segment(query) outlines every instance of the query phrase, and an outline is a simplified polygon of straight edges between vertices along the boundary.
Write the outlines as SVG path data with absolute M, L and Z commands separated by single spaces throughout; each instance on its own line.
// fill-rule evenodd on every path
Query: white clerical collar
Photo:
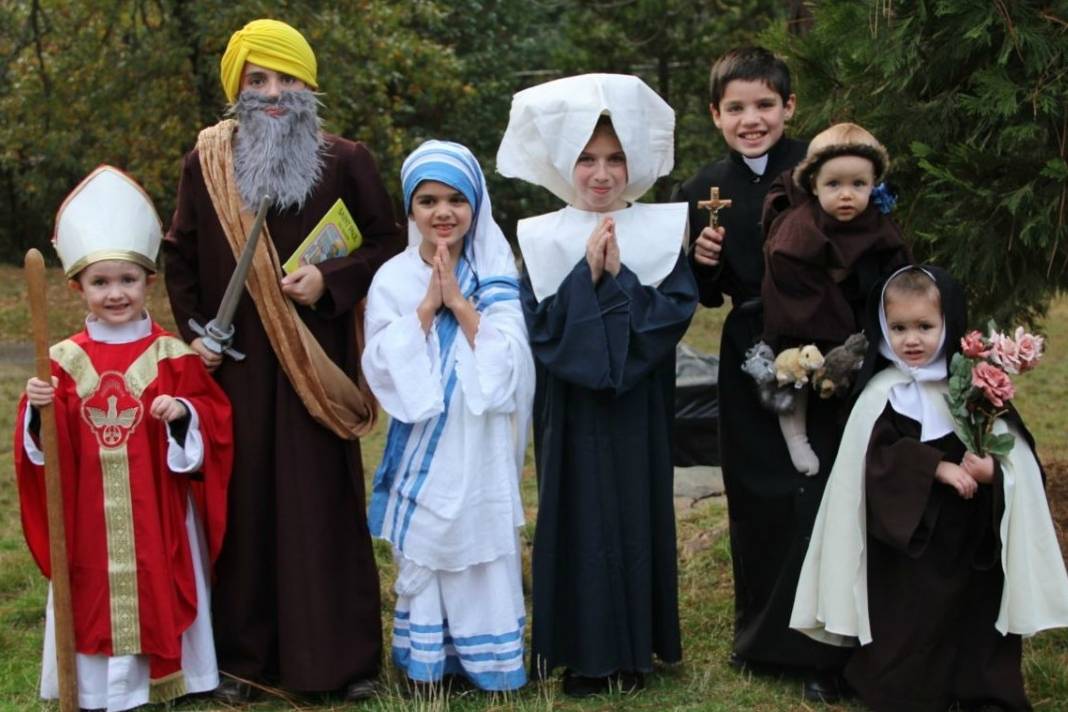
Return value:
M 759 157 L 751 158 L 743 155 L 742 158 L 745 163 L 754 174 L 762 176 L 766 170 L 769 156 L 767 152 Z
M 92 315 L 87 316 L 85 323 L 88 334 L 95 341 L 111 344 L 121 344 L 135 341 L 150 335 L 152 330 L 152 321 L 146 310 L 141 319 L 117 325 L 108 324 L 101 321 Z
M 615 231 L 622 263 L 635 274 L 644 286 L 657 286 L 670 274 L 679 258 L 687 233 L 688 207 L 687 203 L 665 203 L 655 204 L 635 203 L 619 211 L 603 213 L 582 210 L 569 206 L 555 212 L 520 220 L 517 226 L 517 236 L 525 265 L 536 299 L 540 301 L 556 292 L 560 284 L 581 259 L 585 257 L 587 238 L 604 217 L 611 216 L 615 221 Z

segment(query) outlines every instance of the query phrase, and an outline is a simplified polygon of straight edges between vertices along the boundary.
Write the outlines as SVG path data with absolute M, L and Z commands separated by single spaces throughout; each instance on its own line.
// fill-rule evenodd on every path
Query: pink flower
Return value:
M 1014 395 L 1014 389 L 1011 379 L 1004 371 L 985 361 L 981 361 L 972 368 L 972 385 L 981 391 L 986 399 L 997 408 L 1002 408 Z
M 1025 372 L 1034 368 L 1043 355 L 1044 345 L 1044 340 L 1041 336 L 1037 336 L 1024 331 L 1023 327 L 1017 327 L 1014 337 L 1017 347 L 1020 364 L 1020 373 Z
M 973 330 L 964 336 L 961 340 L 961 346 L 964 356 L 971 358 L 986 358 L 990 352 L 989 348 L 979 331 Z
M 1021 360 L 1018 345 L 1013 339 L 999 332 L 991 332 L 990 339 L 992 347 L 990 356 L 993 362 L 1001 367 L 1007 374 L 1018 374 L 1021 370 Z

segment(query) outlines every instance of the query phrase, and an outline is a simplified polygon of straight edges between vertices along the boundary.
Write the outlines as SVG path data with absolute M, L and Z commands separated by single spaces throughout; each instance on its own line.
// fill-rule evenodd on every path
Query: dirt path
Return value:
M 33 351 L 33 346 L 31 342 L 28 341 L 24 342 L 0 342 L 0 365 L 7 366 L 28 366 L 32 365 L 34 356 Z
M 1063 556 L 1068 560 L 1068 461 L 1053 461 L 1044 464 L 1047 476 L 1046 489 Z

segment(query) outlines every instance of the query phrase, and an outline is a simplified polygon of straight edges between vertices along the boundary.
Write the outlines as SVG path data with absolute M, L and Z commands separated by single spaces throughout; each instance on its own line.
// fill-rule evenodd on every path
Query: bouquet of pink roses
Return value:
M 1007 404 L 1016 394 L 1011 377 L 1034 369 L 1043 354 L 1044 339 L 1018 327 L 1012 337 L 998 331 L 992 321 L 989 326 L 989 335 L 985 337 L 978 331 L 972 331 L 961 339 L 962 353 L 954 354 L 950 367 L 948 393 L 945 397 L 952 415 L 958 426 L 958 433 L 968 450 L 982 457 L 988 454 L 1003 456 L 1011 451 L 1014 442 L 1013 435 L 1006 433 L 998 435 L 992 432 L 994 421 L 1007 410 Z

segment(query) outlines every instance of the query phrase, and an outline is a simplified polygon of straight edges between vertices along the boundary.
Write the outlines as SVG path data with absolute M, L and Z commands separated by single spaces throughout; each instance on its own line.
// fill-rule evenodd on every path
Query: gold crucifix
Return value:
M 710 227 L 716 228 L 718 224 L 718 211 L 723 208 L 729 208 L 732 204 L 732 200 L 728 199 L 721 200 L 719 196 L 719 187 L 710 187 L 710 199 L 706 201 L 699 201 L 697 205 L 699 209 L 706 209 L 710 211 Z

